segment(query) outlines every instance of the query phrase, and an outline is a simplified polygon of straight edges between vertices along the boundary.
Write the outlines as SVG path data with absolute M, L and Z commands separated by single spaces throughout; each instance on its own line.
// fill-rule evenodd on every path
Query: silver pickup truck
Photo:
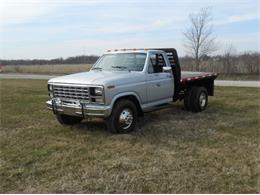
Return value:
M 184 105 L 187 110 L 194 112 L 200 112 L 207 108 L 208 100 L 208 95 L 214 96 L 214 81 L 217 76 L 217 73 L 185 72 L 181 72 L 178 58 L 176 50 L 172 48 L 155 48 L 153 49 L 128 49 L 109 51 L 102 55 L 93 66 L 89 72 L 85 72 L 53 78 L 48 81 L 48 88 L 50 100 L 46 102 L 49 109 L 51 109 L 61 124 L 68 125 L 79 123 L 84 119 L 90 117 L 100 117 L 105 119 L 108 129 L 113 133 L 127 133 L 132 131 L 136 124 L 136 118 L 146 112 L 158 109 L 178 100 L 184 100 Z

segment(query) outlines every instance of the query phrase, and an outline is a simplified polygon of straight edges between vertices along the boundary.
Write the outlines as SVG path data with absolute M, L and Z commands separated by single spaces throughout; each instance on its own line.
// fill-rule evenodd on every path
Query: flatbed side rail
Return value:
M 180 81 L 182 84 L 188 81 L 192 81 L 199 80 L 206 78 L 215 78 L 213 79 L 217 78 L 218 74 L 219 73 L 207 73 L 205 74 L 192 77 L 182 78 Z
M 181 92 L 182 92 L 194 86 L 202 86 L 206 88 L 208 92 L 208 95 L 213 96 L 214 94 L 214 80 L 217 78 L 218 74 L 216 73 L 207 73 L 202 75 L 191 77 L 183 78 L 180 80 L 181 86 Z

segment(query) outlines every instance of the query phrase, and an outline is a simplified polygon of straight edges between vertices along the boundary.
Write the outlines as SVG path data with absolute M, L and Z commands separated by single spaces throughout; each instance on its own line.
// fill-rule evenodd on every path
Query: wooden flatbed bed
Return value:
M 200 79 L 209 78 L 213 78 L 215 79 L 218 75 L 217 73 L 203 72 L 193 72 L 185 71 L 181 71 L 181 77 L 180 82 L 183 83 L 187 81 L 202 80 Z

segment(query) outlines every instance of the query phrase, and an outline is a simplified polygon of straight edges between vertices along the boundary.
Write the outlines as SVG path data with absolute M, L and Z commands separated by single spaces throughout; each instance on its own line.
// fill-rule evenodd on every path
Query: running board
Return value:
M 146 113 L 151 112 L 157 110 L 165 109 L 166 108 L 170 108 L 168 107 L 172 104 L 168 103 L 166 103 L 164 104 L 158 105 L 151 107 L 144 111 Z

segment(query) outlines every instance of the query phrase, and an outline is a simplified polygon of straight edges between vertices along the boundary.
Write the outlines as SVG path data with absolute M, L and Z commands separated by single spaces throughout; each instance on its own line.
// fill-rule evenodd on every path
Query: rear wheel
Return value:
M 193 112 L 200 112 L 206 109 L 208 102 L 208 94 L 206 88 L 202 87 L 194 87 L 192 90 L 190 98 L 190 110 Z
M 63 125 L 73 125 L 81 122 L 83 119 L 82 117 L 71 116 L 62 114 L 57 114 L 56 116 L 58 121 Z
M 135 105 L 132 101 L 125 99 L 121 99 L 123 100 L 120 100 L 116 103 L 110 116 L 106 120 L 107 126 L 110 132 L 115 133 L 128 133 L 134 130 L 135 124 L 136 126 L 137 113 L 137 109 Z

